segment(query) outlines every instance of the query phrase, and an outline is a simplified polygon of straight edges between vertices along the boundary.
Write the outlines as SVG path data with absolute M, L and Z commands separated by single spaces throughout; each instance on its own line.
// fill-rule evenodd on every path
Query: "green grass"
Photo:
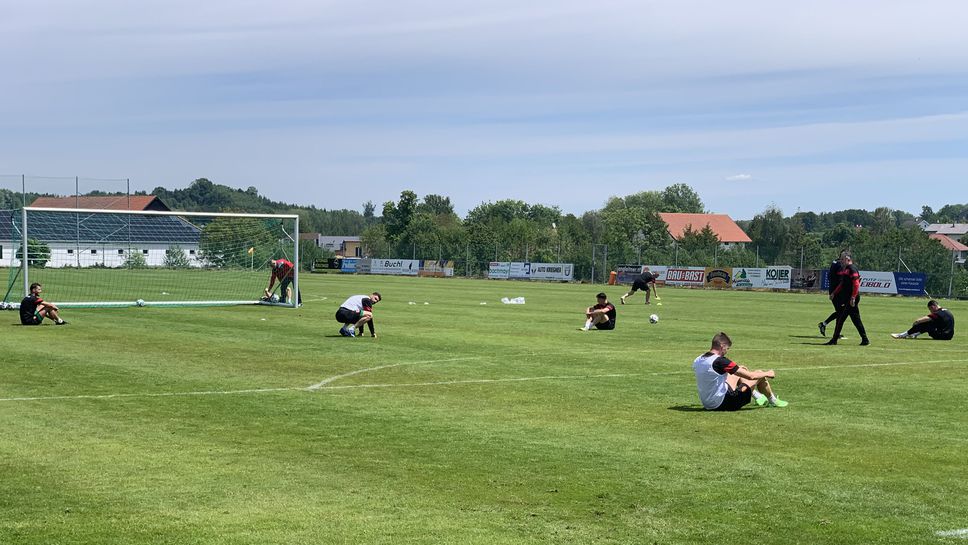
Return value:
M 641 296 L 619 309 L 618 328 L 612 332 L 578 332 L 583 308 L 592 303 L 599 286 L 440 279 L 304 275 L 301 287 L 306 304 L 299 310 L 263 307 L 83 309 L 65 311 L 71 326 L 19 327 L 15 312 L 0 313 L 3 361 L 0 370 L 0 544 L 189 543 L 193 544 L 390 543 L 526 544 L 531 543 L 955 543 L 935 532 L 968 528 L 968 420 L 965 398 L 968 364 L 964 332 L 949 342 L 892 340 L 889 336 L 926 312 L 923 299 L 865 297 L 861 308 L 874 345 L 864 348 L 848 323 L 849 340 L 837 347 L 823 347 L 815 325 L 831 308 L 822 295 L 660 289 L 663 306 L 643 306 Z M 751 368 L 776 368 L 775 390 L 791 404 L 785 409 L 755 408 L 728 415 L 700 410 L 690 364 L 719 329 L 729 332 L 735 343 L 729 356 Z M 345 296 L 379 289 L 386 298 L 376 308 L 378 340 L 339 338 L 333 315 Z M 955 318 L 968 317 L 968 302 L 950 302 Z M 503 296 L 528 298 L 524 306 L 500 305 Z M 660 324 L 647 324 L 651 312 L 660 314 Z M 621 288 L 606 289 L 616 302 Z M 316 391 L 305 388 L 332 379 Z

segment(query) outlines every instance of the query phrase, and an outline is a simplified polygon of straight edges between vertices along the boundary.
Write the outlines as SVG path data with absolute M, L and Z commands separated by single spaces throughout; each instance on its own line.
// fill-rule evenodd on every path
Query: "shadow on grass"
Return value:
M 700 406 L 688 405 L 676 405 L 674 406 L 668 407 L 668 410 L 672 410 L 682 412 L 708 412 L 706 409 Z
M 790 338 L 809 339 L 816 339 L 821 338 L 816 335 L 789 335 Z M 825 338 L 827 337 L 822 337 Z

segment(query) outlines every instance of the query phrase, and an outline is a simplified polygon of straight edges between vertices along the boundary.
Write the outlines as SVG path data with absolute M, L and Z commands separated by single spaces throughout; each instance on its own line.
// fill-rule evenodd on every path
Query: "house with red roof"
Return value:
M 166 211 L 170 211 L 169 207 L 156 196 L 152 195 L 100 195 L 96 196 L 71 196 L 63 197 L 41 196 L 34 200 L 29 206 L 37 208 L 70 208 L 112 210 Z
M 50 250 L 50 258 L 44 265 L 51 268 L 64 267 L 124 267 L 131 263 L 143 263 L 148 266 L 163 267 L 173 256 L 172 252 L 184 253 L 184 262 L 193 267 L 205 266 L 199 252 L 201 228 L 182 216 L 156 215 L 83 213 L 64 213 L 50 210 L 28 212 L 27 236 L 46 244 Z M 169 207 L 155 195 L 96 195 L 98 196 L 39 197 L 30 204 L 30 208 L 132 211 L 170 211 Z M 0 211 L 0 266 L 20 266 L 15 252 L 22 247 L 21 211 Z
M 944 247 L 953 253 L 954 257 L 958 262 L 963 263 L 968 255 L 968 246 L 967 246 L 952 238 L 946 235 L 938 233 L 929 234 L 929 238 L 936 240 Z
M 701 231 L 708 226 L 717 237 L 723 247 L 727 248 L 752 242 L 749 236 L 726 214 L 667 213 L 659 213 L 660 218 L 668 225 L 668 232 L 673 239 L 680 240 L 687 229 L 694 232 Z

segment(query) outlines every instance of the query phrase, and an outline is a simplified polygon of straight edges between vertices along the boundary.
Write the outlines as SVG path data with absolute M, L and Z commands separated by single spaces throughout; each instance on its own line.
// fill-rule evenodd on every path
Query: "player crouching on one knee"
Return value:
M 69 323 L 59 317 L 59 308 L 52 303 L 43 300 L 40 296 L 43 286 L 39 283 L 32 283 L 29 288 L 30 294 L 22 300 L 19 308 L 21 321 L 22 325 L 39 325 L 43 322 L 44 318 L 49 318 L 53 319 L 56 325 L 64 325 Z
M 713 337 L 710 350 L 696 359 L 693 364 L 700 400 L 705 409 L 719 411 L 736 411 L 754 400 L 758 406 L 786 407 L 788 403 L 777 398 L 774 393 L 768 380 L 776 377 L 773 370 L 764 371 L 760 370 L 753 371 L 730 360 L 726 356 L 731 346 L 731 341 L 726 333 L 721 332 Z
M 376 338 L 375 329 L 373 323 L 373 318 L 372 307 L 382 299 L 380 292 L 374 292 L 369 295 L 358 295 L 352 296 L 342 303 L 336 314 L 336 320 L 344 325 L 340 328 L 339 332 L 342 336 L 351 337 L 356 337 L 358 328 L 361 337 L 363 324 L 368 325 L 371 337 Z
M 588 331 L 593 326 L 601 330 L 614 330 L 616 322 L 616 309 L 612 303 L 608 301 L 605 292 L 597 293 L 597 303 L 585 310 L 586 321 L 584 326 L 577 329 L 584 331 Z

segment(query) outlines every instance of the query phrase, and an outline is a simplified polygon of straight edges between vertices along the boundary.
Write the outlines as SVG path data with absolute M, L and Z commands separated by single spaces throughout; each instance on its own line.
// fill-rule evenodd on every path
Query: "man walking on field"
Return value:
M 870 344 L 864 325 L 861 319 L 859 308 L 860 296 L 859 290 L 860 284 L 860 273 L 849 254 L 844 254 L 844 268 L 839 274 L 841 279 L 837 287 L 831 295 L 831 299 L 838 310 L 835 329 L 831 339 L 825 345 L 836 345 L 841 334 L 844 323 L 849 315 L 851 320 L 861 337 L 861 346 L 865 346 Z
M 775 371 L 753 371 L 730 360 L 726 356 L 731 346 L 731 340 L 726 333 L 721 332 L 713 337 L 710 350 L 697 358 L 693 364 L 700 401 L 705 409 L 716 411 L 737 411 L 754 400 L 757 406 L 786 407 L 788 402 L 778 399 L 774 393 L 768 379 L 775 378 Z
M 376 338 L 375 329 L 374 330 L 372 307 L 382 299 L 380 292 L 374 292 L 369 295 L 356 295 L 352 296 L 342 303 L 335 316 L 337 321 L 344 325 L 340 328 L 339 332 L 342 336 L 351 337 L 357 337 L 357 329 L 361 328 L 367 323 L 372 338 Z M 359 336 L 362 336 L 362 330 L 360 329 Z
M 844 250 L 837 259 L 832 262 L 828 271 L 828 296 L 834 306 L 834 311 L 823 321 L 818 323 L 819 330 L 822 336 L 826 336 L 826 328 L 829 323 L 835 321 L 838 313 L 837 307 L 833 300 L 833 294 L 839 285 L 841 278 L 840 274 L 844 268 L 844 258 L 848 253 Z

